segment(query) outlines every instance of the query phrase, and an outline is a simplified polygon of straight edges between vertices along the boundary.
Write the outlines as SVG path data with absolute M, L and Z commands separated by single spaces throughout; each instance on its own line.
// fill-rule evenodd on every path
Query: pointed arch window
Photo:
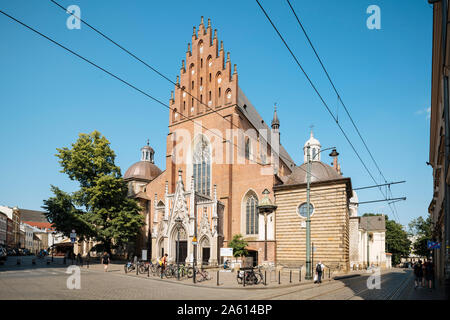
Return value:
M 195 191 L 205 195 L 210 195 L 211 183 L 211 159 L 209 143 L 205 137 L 201 136 L 199 140 L 195 145 L 193 159 L 193 165 L 194 185 Z
M 246 159 L 250 159 L 250 140 L 248 137 L 245 142 L 245 157 Z
M 246 198 L 245 206 L 246 222 L 246 234 L 250 235 L 257 234 L 258 234 L 258 213 L 257 208 L 258 200 L 255 194 L 254 193 L 250 193 Z

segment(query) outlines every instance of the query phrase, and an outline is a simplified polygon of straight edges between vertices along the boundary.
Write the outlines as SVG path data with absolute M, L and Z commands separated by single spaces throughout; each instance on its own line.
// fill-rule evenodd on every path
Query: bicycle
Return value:
M 248 270 L 239 270 L 237 274 L 237 280 L 238 284 L 242 284 L 244 281 L 244 276 L 245 278 L 245 283 L 248 284 L 253 284 L 257 285 L 263 281 L 263 276 L 261 271 L 259 267 L 258 266 L 258 270 L 256 273 L 253 268 L 252 268 Z
M 139 261 L 138 264 L 138 272 L 142 274 L 147 273 L 149 270 L 152 264 L 151 262 L 143 261 Z
M 196 270 L 196 280 L 197 282 L 201 282 L 205 280 L 210 280 L 212 279 L 208 272 L 205 270 L 199 270 L 197 267 Z
M 133 272 L 132 271 L 136 268 L 135 264 L 131 262 L 127 262 L 124 266 L 125 273 Z

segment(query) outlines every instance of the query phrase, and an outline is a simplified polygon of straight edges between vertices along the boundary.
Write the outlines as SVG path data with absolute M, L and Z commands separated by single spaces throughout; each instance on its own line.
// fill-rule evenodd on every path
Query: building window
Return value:
M 245 142 L 245 157 L 246 159 L 250 159 L 250 140 L 248 137 Z
M 251 235 L 258 234 L 258 213 L 257 208 L 258 200 L 256 196 L 253 192 L 252 192 L 247 195 L 245 199 L 246 229 L 246 233 L 247 235 Z
M 202 135 L 200 140 L 196 143 L 194 151 L 193 162 L 194 183 L 195 191 L 205 195 L 210 195 L 211 177 L 211 157 L 209 147 L 209 143 L 206 138 Z
M 307 218 L 307 202 L 303 203 L 298 207 L 298 213 L 301 217 L 306 218 Z M 310 202 L 310 216 L 312 216 L 314 212 L 314 207 Z

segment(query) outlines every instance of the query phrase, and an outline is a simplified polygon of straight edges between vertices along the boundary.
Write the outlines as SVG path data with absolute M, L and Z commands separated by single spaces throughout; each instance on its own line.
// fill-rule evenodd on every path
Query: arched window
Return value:
M 245 145 L 245 157 L 246 159 L 250 159 L 250 139 L 248 138 L 246 138 Z
M 193 165 L 194 185 L 195 191 L 205 195 L 210 195 L 211 179 L 211 157 L 210 152 L 209 143 L 206 138 L 202 135 L 200 139 L 196 143 L 194 148 L 193 161 Z
M 172 118 L 173 116 L 172 121 L 176 121 L 178 116 L 177 109 L 175 109 L 177 108 L 173 109 Z
M 256 196 L 257 195 L 250 191 L 244 199 L 245 203 L 245 208 L 246 234 L 249 235 L 258 234 L 258 213 L 257 208 L 258 200 Z

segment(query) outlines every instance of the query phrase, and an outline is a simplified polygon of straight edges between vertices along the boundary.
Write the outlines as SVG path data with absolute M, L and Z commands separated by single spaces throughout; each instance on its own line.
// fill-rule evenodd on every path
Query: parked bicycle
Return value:
M 210 280 L 212 279 L 208 272 L 207 271 L 203 269 L 198 269 L 196 266 L 195 268 L 196 280 L 197 282 L 201 282 L 206 280 Z M 192 271 L 194 270 L 193 268 Z
M 237 280 L 238 284 L 243 284 L 244 280 L 244 276 L 245 278 L 245 283 L 248 284 L 254 284 L 256 285 L 262 282 L 264 278 L 260 267 L 256 267 L 256 272 L 254 268 L 246 269 L 239 270 L 237 273 Z
M 134 271 L 136 267 L 134 263 L 132 262 L 127 262 L 124 266 L 125 273 L 128 273 Z

